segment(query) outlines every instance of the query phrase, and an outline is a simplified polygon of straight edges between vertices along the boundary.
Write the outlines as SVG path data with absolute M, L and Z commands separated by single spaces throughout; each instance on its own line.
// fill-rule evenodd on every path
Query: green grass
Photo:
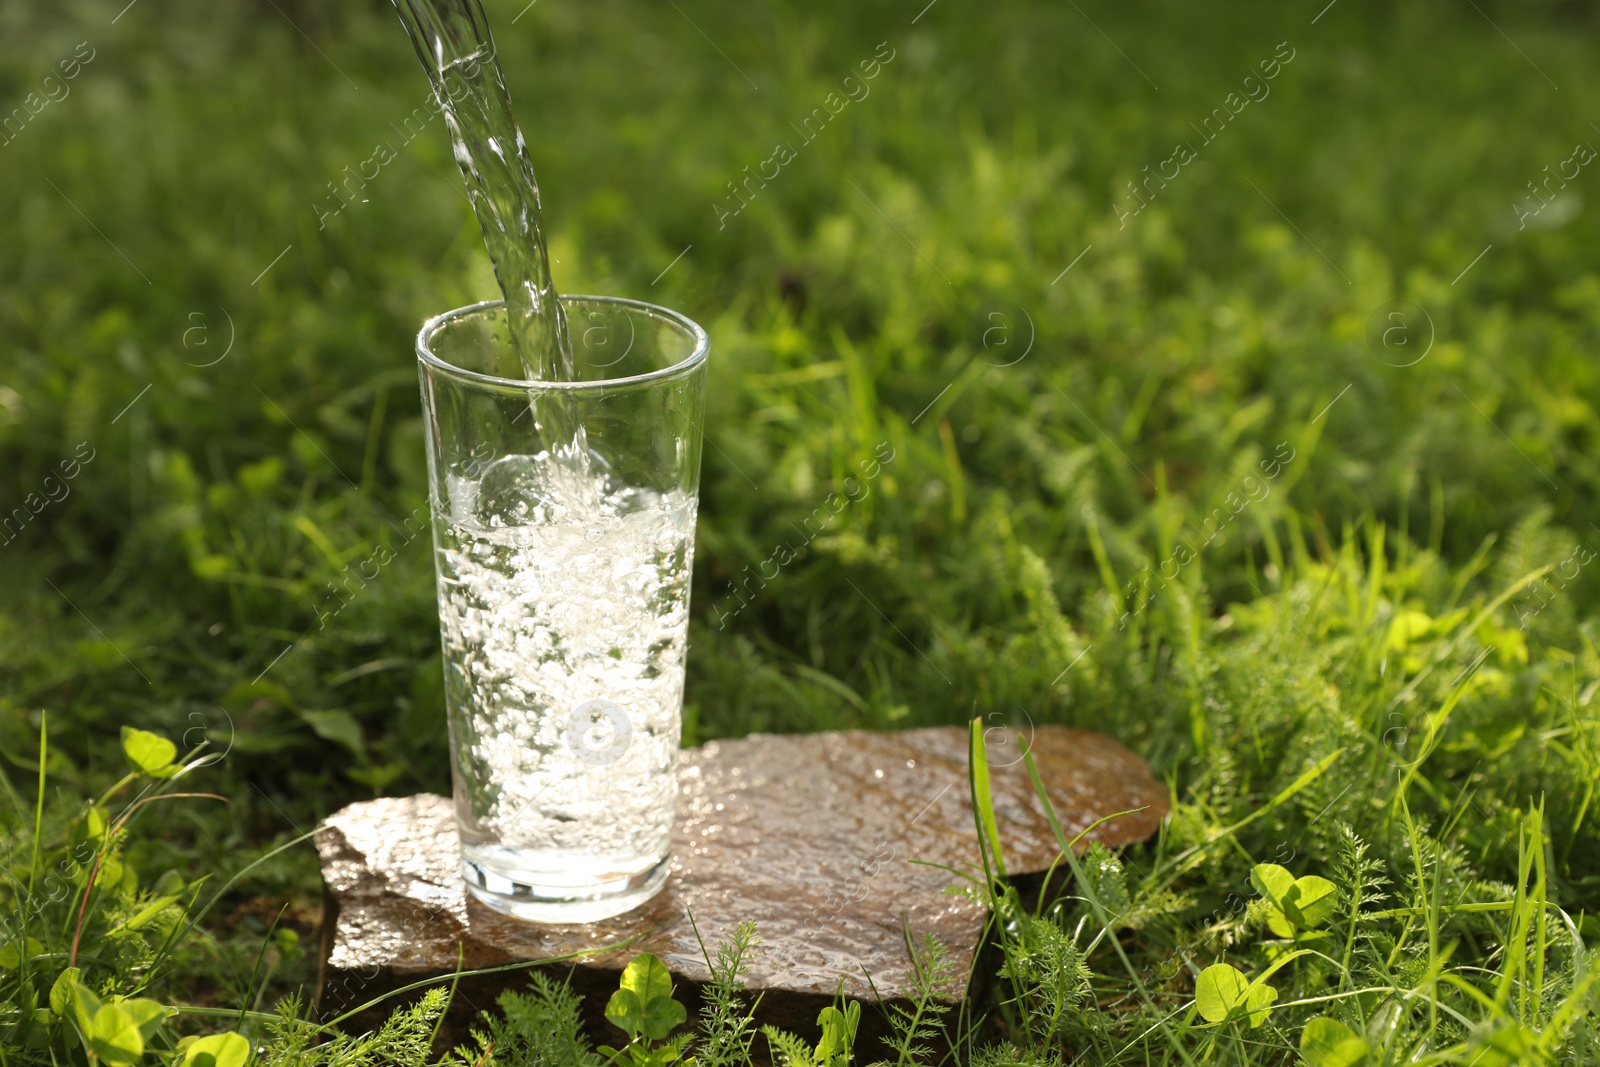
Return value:
M 492 2 L 490 13 L 540 178 L 562 290 L 640 296 L 685 310 L 711 330 L 713 346 L 685 743 L 750 732 L 1010 721 L 1094 726 L 1133 745 L 1173 787 L 1175 813 L 1160 841 L 1122 856 L 1122 891 L 1081 889 L 1063 937 L 1035 926 L 1039 948 L 1087 967 L 1087 991 L 1052 1015 L 1021 964 L 980 1034 L 1031 1056 L 1078 1053 L 1089 1063 L 1288 1062 L 1314 1015 L 1397 1035 L 1381 1056 L 1475 1055 L 1514 1019 L 1545 1041 L 1542 1061 L 1584 1063 L 1594 1040 L 1586 954 L 1600 882 L 1596 461 L 1600 288 L 1591 165 L 1521 230 L 1515 207 L 1582 142 L 1600 145 L 1600 89 L 1584 46 L 1596 23 L 1574 4 L 1063 5 L 923 5 L 635 5 Z M 426 89 L 394 16 L 380 6 L 256 5 L 92 3 L 0 11 L 0 106 L 19 106 L 86 41 L 94 57 L 0 149 L 0 519 L 34 507 L 20 534 L 0 533 L 0 754 L 16 800 L 7 812 L 7 870 L 26 883 L 33 847 L 71 848 L 78 805 L 124 775 L 117 729 L 126 723 L 227 754 L 192 786 L 228 797 L 147 807 L 125 850 L 133 900 L 167 871 L 217 884 L 352 798 L 448 787 L 430 557 L 403 525 L 426 501 L 411 337 L 424 317 L 494 290 L 437 118 L 407 144 L 398 130 Z M 320 896 L 313 855 L 298 845 L 236 881 L 150 992 L 167 1001 L 252 1010 L 310 982 L 316 961 L 281 930 L 312 932 Z M 1224 961 L 1251 979 L 1305 944 L 1273 935 L 1249 873 L 1260 862 L 1332 880 L 1342 901 L 1327 938 L 1271 975 L 1279 997 L 1259 1029 L 1189 1014 L 1203 969 Z M 809 145 L 792 129 L 883 43 L 894 57 Z M 1294 56 L 1210 144 L 1195 130 L 1283 41 Z M 860 498 L 803 547 L 796 527 L 869 458 L 891 455 Z M 355 203 L 317 226 L 328 185 L 385 143 L 398 149 Z M 1125 227 L 1129 183 L 1182 142 L 1197 154 Z M 730 183 L 781 142 L 797 153 L 725 226 Z M 334 616 L 330 587 L 382 543 L 397 556 Z M 40 719 L 49 712 L 49 824 L 32 836 Z M 733 590 L 784 544 L 803 550 L 739 610 Z M 1407 347 L 1380 343 L 1394 301 L 1409 301 Z

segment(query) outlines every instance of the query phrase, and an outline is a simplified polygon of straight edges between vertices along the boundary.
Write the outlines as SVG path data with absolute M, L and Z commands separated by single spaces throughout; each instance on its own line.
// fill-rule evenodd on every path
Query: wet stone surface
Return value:
M 690 1007 L 708 971 L 688 913 L 709 948 L 747 918 L 756 921 L 763 945 L 747 976 L 751 990 L 764 992 L 758 1020 L 807 1033 L 842 981 L 846 994 L 872 1000 L 866 974 L 886 999 L 907 985 L 909 962 L 902 925 L 941 938 L 963 976 L 978 949 L 983 925 L 982 909 L 944 891 L 954 876 L 916 861 L 955 867 L 979 863 L 966 769 L 964 728 L 933 728 L 891 733 L 854 732 L 748 737 L 683 751 L 672 872 L 665 891 L 635 912 L 589 926 L 539 926 L 502 916 L 468 897 L 461 883 L 451 801 L 431 794 L 351 804 L 327 821 L 316 836 L 329 905 L 324 927 L 320 1009 L 326 1019 L 414 981 L 466 970 L 561 956 L 573 959 L 555 965 L 585 997 L 597 1035 L 616 1040 L 599 1014 L 626 961 L 638 952 L 653 951 L 667 963 Z M 1103 734 L 1041 726 L 1031 741 L 1038 768 L 1069 838 L 1104 816 L 1137 808 L 1145 810 L 1111 820 L 1088 835 L 1113 846 L 1146 839 L 1167 813 L 1167 794 L 1139 758 Z M 990 751 L 993 799 L 1012 876 L 1044 873 L 1057 858 L 1058 850 L 1014 741 L 993 730 Z M 464 1039 L 467 1023 L 503 989 L 525 986 L 524 969 L 462 979 L 442 1039 Z M 354 1017 L 351 1028 L 375 1026 L 394 1004 Z M 631 937 L 639 939 L 620 951 L 595 954 Z M 863 1030 L 880 1012 L 864 1011 Z

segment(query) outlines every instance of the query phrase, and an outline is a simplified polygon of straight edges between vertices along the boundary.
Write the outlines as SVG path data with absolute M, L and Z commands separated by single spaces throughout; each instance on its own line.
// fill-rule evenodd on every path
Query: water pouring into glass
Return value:
M 674 812 L 708 339 L 697 324 L 669 310 L 619 298 L 558 296 L 550 274 L 537 184 L 479 0 L 394 0 L 439 101 L 504 298 L 443 313 L 425 324 L 416 343 L 425 411 L 438 591 L 456 810 L 465 883 L 472 894 L 496 910 L 542 922 L 588 922 L 621 913 L 652 897 L 666 882 Z

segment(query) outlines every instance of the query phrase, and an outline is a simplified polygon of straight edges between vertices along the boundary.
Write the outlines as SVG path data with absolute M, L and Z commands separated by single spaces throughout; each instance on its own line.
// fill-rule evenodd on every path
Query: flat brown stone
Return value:
M 983 934 L 983 909 L 944 890 L 958 879 L 929 863 L 962 869 L 980 861 L 969 796 L 964 728 L 930 728 L 893 733 L 839 732 L 720 741 L 681 753 L 679 808 L 668 887 L 643 907 L 617 918 L 585 926 L 539 926 L 500 915 L 466 896 L 461 880 L 451 800 L 429 794 L 353 804 L 328 819 L 316 837 L 329 898 L 319 1006 L 325 1019 L 411 982 L 469 969 L 589 953 L 638 937 L 625 949 L 561 964 L 596 1016 L 628 959 L 645 950 L 661 956 L 691 998 L 709 976 L 689 912 L 710 949 L 744 920 L 755 920 L 763 943 L 747 978 L 751 989 L 764 992 L 759 1020 L 807 1033 L 842 981 L 847 995 L 873 999 L 866 975 L 887 999 L 908 984 L 909 963 L 902 923 L 944 941 L 960 974 L 967 974 Z M 1098 826 L 1088 837 L 1115 846 L 1148 838 L 1168 811 L 1166 792 L 1131 751 L 1101 734 L 1050 726 L 1035 730 L 1032 750 L 1065 832 L 1071 837 L 1105 815 L 1142 808 Z M 991 788 L 1008 870 L 1014 876 L 1043 873 L 1059 853 L 1014 742 L 991 730 Z M 521 970 L 462 979 L 447 1030 L 455 1035 L 502 990 L 526 984 Z M 375 1024 L 394 1006 L 391 1002 L 352 1021 L 357 1028 Z M 863 1012 L 864 1031 L 878 1012 Z

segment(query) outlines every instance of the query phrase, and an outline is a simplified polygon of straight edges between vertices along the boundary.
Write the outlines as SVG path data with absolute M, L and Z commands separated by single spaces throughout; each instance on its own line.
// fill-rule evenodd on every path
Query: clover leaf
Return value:
M 1201 972 L 1196 983 L 1196 1006 L 1202 1016 L 1212 1023 L 1219 1023 L 1247 1015 L 1251 1028 L 1262 1026 L 1277 995 L 1277 989 L 1263 983 L 1252 983 L 1236 968 L 1226 963 L 1212 965 Z
M 182 1067 L 245 1067 L 250 1058 L 251 1048 L 249 1041 L 238 1033 L 222 1033 L 199 1038 L 190 1038 L 180 1043 L 180 1051 L 184 1054 L 181 1063 Z
M 21 948 L 14 943 L 0 945 L 0 969 L 14 970 L 26 959 L 30 959 L 43 953 L 45 948 L 38 940 L 31 937 L 26 937 Z
M 645 953 L 632 960 L 623 972 L 618 990 L 610 999 L 605 1010 L 606 1018 L 634 1039 L 641 1037 L 653 1041 L 660 1040 L 687 1019 L 686 1009 L 673 999 L 671 976 L 664 964 L 653 954 Z
M 1314 1018 L 1307 1023 L 1302 1033 L 1300 1044 L 1301 1055 L 1307 1067 L 1356 1067 L 1364 1061 L 1369 1051 L 1369 1043 L 1345 1025 L 1331 1018 L 1323 1016 Z
M 74 988 L 80 986 L 81 969 L 75 966 L 64 969 L 52 986 L 48 999 L 50 1009 L 59 1017 L 65 1018 L 74 1005 Z
M 156 1000 L 145 998 L 132 998 L 130 999 L 113 999 L 114 1003 L 125 1011 L 134 1021 L 144 1042 L 150 1041 L 167 1017 L 168 1009 Z
M 125 1067 L 130 1067 L 143 1057 L 144 1041 L 138 1018 L 122 1004 L 107 1003 L 100 1006 L 84 1032 L 93 1054 L 105 1063 Z
M 1285 914 L 1297 927 L 1304 929 L 1317 927 L 1331 918 L 1338 904 L 1338 893 L 1334 883 L 1313 874 L 1298 878 L 1286 897 L 1282 906 Z
M 861 1008 L 858 1002 L 850 1001 L 843 1012 L 832 1006 L 823 1007 L 817 1020 L 821 1031 L 821 1039 L 815 1049 L 816 1062 L 826 1064 L 833 1062 L 836 1058 L 847 1057 L 853 1047 L 859 1022 Z
M 178 769 L 172 765 L 177 755 L 176 746 L 169 740 L 153 733 L 124 725 L 121 730 L 122 747 L 128 763 L 135 772 L 149 776 L 161 778 L 171 777 Z
M 1312 874 L 1298 878 L 1277 864 L 1259 864 L 1252 868 L 1251 883 L 1274 907 L 1267 923 L 1272 932 L 1282 937 L 1295 937 L 1300 931 L 1312 929 L 1331 918 L 1338 904 L 1337 888 L 1328 880 Z

